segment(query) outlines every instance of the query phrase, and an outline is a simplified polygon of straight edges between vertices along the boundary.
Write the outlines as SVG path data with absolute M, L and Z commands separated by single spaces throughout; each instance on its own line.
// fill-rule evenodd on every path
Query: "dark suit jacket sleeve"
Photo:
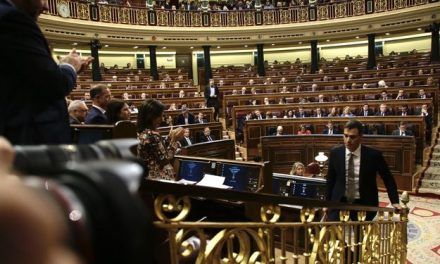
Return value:
M 210 97 L 210 87 L 208 86 L 206 86 L 204 92 L 204 96 L 207 101 Z
M 337 174 L 336 168 L 337 162 L 337 155 L 336 149 L 332 149 L 330 153 L 328 168 L 326 184 L 327 186 L 326 194 L 326 198 L 327 202 L 332 200 L 332 193 L 335 186 Z
M 399 199 L 398 195 L 397 188 L 395 181 L 382 154 L 381 152 L 377 151 L 376 152 L 377 157 L 376 157 L 378 172 L 382 179 L 386 187 L 389 198 L 392 203 L 399 203 Z
M 0 17 L 0 46 L 2 50 L 7 50 L 4 65 L 10 66 L 8 71 L 15 71 L 10 73 L 13 79 L 7 80 L 6 83 L 9 81 L 16 84 L 20 83 L 22 85 L 14 85 L 26 88 L 26 91 L 18 91 L 25 96 L 31 96 L 35 98 L 43 98 L 46 100 L 60 99 L 69 94 L 76 82 L 76 73 L 67 67 L 59 67 L 52 58 L 45 39 L 37 25 L 29 16 L 20 11 L 14 9 Z M 8 69 L 4 69 L 0 67 L 3 73 L 7 73 Z M 17 80 L 16 75 L 21 77 Z

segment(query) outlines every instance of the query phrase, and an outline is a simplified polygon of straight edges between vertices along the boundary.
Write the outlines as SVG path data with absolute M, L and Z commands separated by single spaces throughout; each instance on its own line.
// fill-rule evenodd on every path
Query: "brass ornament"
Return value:
M 176 222 L 183 221 L 189 213 L 191 206 L 190 200 L 187 196 L 180 198 L 176 199 L 173 195 L 159 195 L 154 202 L 154 208 L 156 216 L 162 221 L 167 222 Z M 177 216 L 171 218 L 167 215 L 174 214 Z

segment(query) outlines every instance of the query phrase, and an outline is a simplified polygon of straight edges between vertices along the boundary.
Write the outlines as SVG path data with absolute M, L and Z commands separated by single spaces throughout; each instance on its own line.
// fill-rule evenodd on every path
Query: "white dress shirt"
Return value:
M 345 164 L 346 184 L 346 190 L 347 190 L 348 180 L 348 165 L 349 163 L 350 153 L 353 153 L 354 172 L 355 182 L 355 199 L 359 199 L 360 198 L 359 187 L 359 177 L 360 171 L 361 151 L 361 145 L 359 145 L 359 146 L 354 152 L 350 152 L 346 147 L 345 152 Z M 346 192 L 346 197 L 347 195 L 347 191 Z
M 214 97 L 215 95 L 215 88 L 214 87 L 210 87 L 210 97 Z

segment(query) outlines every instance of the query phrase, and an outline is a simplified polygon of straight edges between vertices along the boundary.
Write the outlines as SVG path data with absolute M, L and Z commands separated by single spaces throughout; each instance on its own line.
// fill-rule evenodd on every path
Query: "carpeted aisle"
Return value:
M 440 263 L 440 199 L 419 197 L 419 196 L 410 195 L 410 201 L 408 205 L 410 209 L 408 228 L 408 263 L 415 264 L 431 264 Z M 389 201 L 386 193 L 380 193 L 381 206 L 389 206 Z

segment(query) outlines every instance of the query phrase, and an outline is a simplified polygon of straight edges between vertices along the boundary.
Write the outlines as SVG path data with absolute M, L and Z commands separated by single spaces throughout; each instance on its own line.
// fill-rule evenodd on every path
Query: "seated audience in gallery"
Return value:
M 392 133 L 392 135 L 401 136 L 413 136 L 413 132 L 407 128 L 407 124 L 404 122 L 400 122 L 398 129 L 394 130 Z

